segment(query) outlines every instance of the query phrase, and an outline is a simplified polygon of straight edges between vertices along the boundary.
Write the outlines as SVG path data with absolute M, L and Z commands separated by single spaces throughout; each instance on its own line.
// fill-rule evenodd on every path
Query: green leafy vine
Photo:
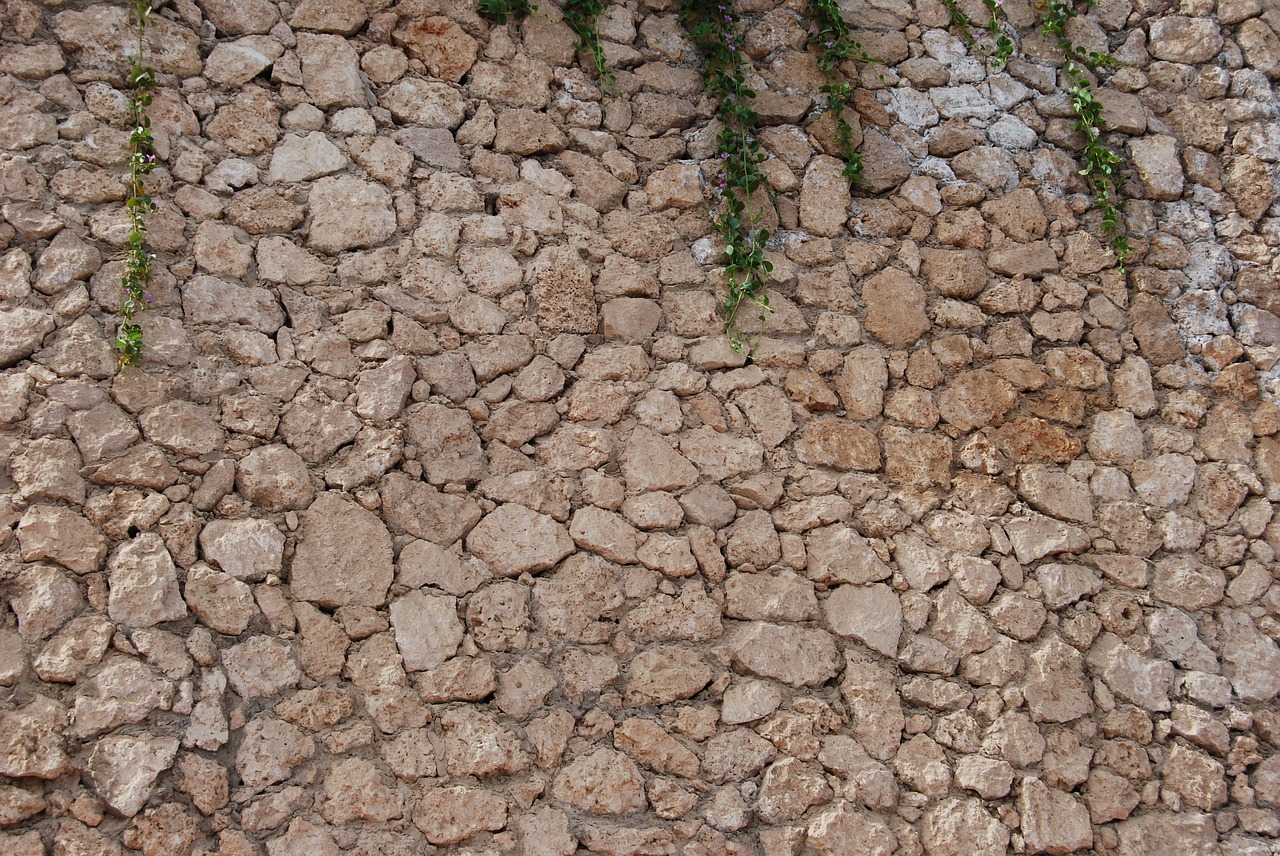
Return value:
M 126 245 L 126 268 L 121 282 L 125 298 L 120 310 L 121 320 L 114 345 L 121 366 L 135 365 L 140 361 L 145 345 L 141 328 L 134 317 L 147 306 L 146 292 L 154 254 L 147 249 L 146 215 L 155 211 L 156 206 L 145 188 L 145 180 L 155 167 L 154 140 L 146 110 L 151 105 L 156 86 L 155 71 L 144 64 L 144 37 L 152 10 L 151 0 L 132 0 L 130 10 L 137 39 L 137 50 L 131 61 L 128 77 L 133 127 L 130 137 L 129 179 L 130 187 L 125 209 L 130 221 L 130 230 Z
M 959 6 L 957 0 L 941 0 L 949 13 L 949 25 L 960 31 L 961 37 L 967 46 L 972 47 L 975 41 L 971 29 L 974 24 L 973 19 L 963 10 Z
M 816 49 L 819 68 L 827 75 L 828 81 L 820 90 L 828 98 L 828 111 L 836 123 L 836 142 L 845 165 L 843 174 L 850 183 L 856 181 L 862 170 L 861 156 L 854 148 L 852 126 L 844 117 L 844 110 L 853 96 L 853 85 L 847 80 L 839 77 L 840 65 L 847 60 L 859 60 L 865 63 L 875 62 L 851 33 L 841 14 L 837 0 L 809 0 L 808 13 L 812 21 L 808 36 L 809 45 Z
M 586 52 L 591 56 L 602 92 L 613 89 L 616 83 L 616 77 L 607 68 L 598 30 L 598 21 L 606 6 L 604 0 L 566 0 L 563 15 L 565 23 L 574 31 L 578 38 L 578 49 Z
M 537 6 L 528 2 L 528 0 L 477 0 L 477 11 L 499 24 L 506 24 L 509 18 L 517 21 L 537 11 Z
M 963 10 L 959 7 L 957 0 L 941 0 L 949 13 L 949 24 L 958 30 L 966 46 L 971 49 L 977 48 L 981 54 L 987 56 L 995 69 L 1003 68 L 1012 57 L 1015 47 L 1013 39 L 1002 31 L 1000 12 L 1005 0 L 982 0 L 988 11 L 986 20 L 980 23 L 975 21 Z M 993 48 L 985 44 L 979 45 L 973 31 L 974 26 L 978 26 L 990 36 L 994 44 Z
M 708 88 L 718 104 L 717 117 L 722 126 L 717 139 L 719 170 L 715 177 L 722 204 L 713 215 L 714 227 L 726 243 L 728 295 L 724 302 L 726 332 L 733 350 L 750 355 L 755 345 L 743 331 L 738 318 L 745 304 L 757 308 L 761 333 L 770 310 L 766 280 L 773 264 L 763 256 L 769 232 L 760 227 L 761 212 L 748 210 L 751 196 L 765 184 L 760 165 L 765 157 L 754 134 L 758 118 L 754 107 L 755 93 L 746 84 L 746 67 L 737 16 L 728 5 L 712 0 L 683 0 L 681 14 L 686 30 L 703 57 Z
M 1071 41 L 1065 31 L 1067 23 L 1078 14 L 1073 0 L 1046 0 L 1043 34 L 1054 38 L 1066 56 L 1064 70 L 1071 82 L 1068 90 L 1075 119 L 1074 126 L 1085 138 L 1079 173 L 1084 177 L 1094 197 L 1094 204 L 1102 216 L 1101 230 L 1109 240 L 1121 272 L 1131 249 L 1121 229 L 1119 208 L 1121 204 L 1119 170 L 1123 162 L 1122 156 L 1104 144 L 1099 137 L 1106 126 L 1102 116 L 1103 105 L 1093 93 L 1089 72 L 1115 67 L 1116 61 L 1108 55 L 1087 50 Z M 1086 0 L 1089 7 L 1093 6 L 1096 0 Z

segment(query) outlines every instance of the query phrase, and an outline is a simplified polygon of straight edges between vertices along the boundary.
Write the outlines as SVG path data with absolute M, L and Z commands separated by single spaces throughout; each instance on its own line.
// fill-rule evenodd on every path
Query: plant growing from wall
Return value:
M 528 2 L 528 0 L 477 0 L 477 11 L 499 24 L 505 24 L 510 19 L 517 21 L 537 11 L 537 6 Z
M 966 46 L 972 49 L 976 48 L 984 55 L 989 56 L 995 69 L 1002 68 L 1012 56 L 1015 47 L 1012 38 L 1003 32 L 999 11 L 1003 6 L 1004 0 L 982 0 L 988 11 L 985 22 L 979 24 L 960 7 L 957 0 L 943 0 L 943 5 L 947 8 L 949 15 L 949 24 L 958 30 Z M 991 38 L 994 44 L 993 48 L 979 44 L 973 33 L 973 26 L 980 26 Z
M 606 6 L 604 0 L 566 0 L 563 12 L 564 21 L 578 37 L 578 49 L 589 54 L 595 67 L 596 77 L 600 84 L 602 93 L 612 89 L 617 80 L 607 68 L 598 30 L 598 21 Z
M 836 122 L 836 142 L 845 165 L 843 174 L 850 183 L 856 181 L 862 169 L 861 155 L 854 149 L 852 125 L 844 118 L 844 110 L 853 96 L 853 85 L 840 75 L 840 64 L 847 60 L 859 60 L 865 63 L 875 62 L 853 37 L 841 14 L 837 0 L 811 0 L 807 9 L 812 22 L 809 32 L 809 44 L 817 50 L 817 64 L 829 79 L 820 89 L 828 98 L 828 111 Z
M 717 141 L 719 170 L 715 177 L 722 202 L 713 216 L 716 230 L 725 242 L 728 295 L 724 302 L 726 332 L 733 350 L 750 355 L 754 346 L 751 336 L 743 331 L 739 318 L 745 304 L 758 311 L 759 329 L 762 333 L 769 310 L 766 280 L 773 264 L 763 256 L 769 232 L 760 227 L 761 212 L 750 210 L 751 196 L 765 185 L 760 166 L 764 156 L 755 134 L 757 115 L 754 107 L 755 93 L 748 86 L 737 17 L 729 6 L 713 0 L 683 0 L 681 14 L 687 32 L 702 55 L 708 89 L 719 105 L 716 114 L 721 126 Z
M 155 71 L 144 64 L 144 37 L 152 9 L 151 0 L 132 0 L 130 8 L 131 22 L 137 37 L 136 53 L 131 59 L 128 79 L 133 126 L 130 136 L 129 191 L 124 207 L 131 223 L 126 245 L 126 268 L 121 282 L 125 297 L 120 310 L 121 320 L 114 346 L 122 366 L 134 365 L 140 361 L 144 348 L 143 333 L 134 316 L 145 308 L 147 287 L 154 255 L 147 248 L 146 215 L 157 209 L 145 187 L 145 180 L 155 167 L 154 140 L 146 112 L 151 103 L 156 87 Z
M 1123 160 L 1119 154 L 1105 145 L 1100 138 L 1106 126 L 1101 114 L 1103 106 L 1093 93 L 1090 72 L 1116 67 L 1113 57 L 1077 46 L 1065 33 L 1066 24 L 1078 14 L 1073 0 L 1047 0 L 1043 28 L 1045 35 L 1053 37 L 1066 57 L 1063 68 L 1070 82 L 1068 90 L 1075 119 L 1074 127 L 1084 135 L 1085 143 L 1081 155 L 1081 174 L 1092 192 L 1095 206 L 1102 215 L 1102 231 L 1109 240 L 1121 272 L 1131 249 L 1120 227 L 1120 195 L 1118 173 Z M 1089 7 L 1095 6 L 1095 0 L 1086 0 Z

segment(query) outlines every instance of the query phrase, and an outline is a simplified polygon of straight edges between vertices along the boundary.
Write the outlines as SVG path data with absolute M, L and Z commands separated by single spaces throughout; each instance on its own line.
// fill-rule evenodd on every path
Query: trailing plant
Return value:
M 1085 140 L 1079 173 L 1083 176 L 1093 195 L 1095 206 L 1102 215 L 1102 229 L 1116 255 L 1119 268 L 1123 273 L 1125 261 L 1131 249 L 1120 227 L 1120 207 L 1121 203 L 1119 171 L 1124 159 L 1101 141 L 1101 133 L 1106 127 L 1102 115 L 1103 106 L 1093 93 L 1090 72 L 1115 67 L 1116 61 L 1108 55 L 1087 50 L 1071 41 L 1065 31 L 1067 23 L 1078 14 L 1073 0 L 1046 0 L 1043 34 L 1054 38 L 1065 55 L 1064 70 L 1070 81 L 1068 92 L 1075 117 L 1074 127 L 1083 134 Z M 1095 5 L 1096 0 L 1086 0 L 1088 7 Z
M 1012 38 L 1003 32 L 999 12 L 1005 0 L 982 0 L 988 11 L 987 20 L 980 24 L 976 22 L 963 10 L 959 7 L 957 0 L 943 0 L 943 5 L 947 8 L 949 15 L 949 24 L 958 30 L 966 46 L 971 49 L 977 48 L 981 53 L 989 58 L 994 68 L 1002 68 L 1012 56 L 1015 46 Z M 973 33 L 974 26 L 979 26 L 992 38 L 993 46 L 979 45 Z
M 836 122 L 836 142 L 845 165 L 843 174 L 850 183 L 856 181 L 862 170 L 861 155 L 855 151 L 852 126 L 844 117 L 843 112 L 853 95 L 853 85 L 847 80 L 839 78 L 840 64 L 847 60 L 859 60 L 865 63 L 875 62 L 851 33 L 841 14 L 837 0 L 810 0 L 808 11 L 812 24 L 809 33 L 809 44 L 816 49 L 819 68 L 827 75 L 829 81 L 820 88 L 828 100 L 828 111 Z
M 707 87 L 718 103 L 717 117 L 722 126 L 717 139 L 719 170 L 715 177 L 722 203 L 713 216 L 714 227 L 726 243 L 728 295 L 724 302 L 726 332 L 733 350 L 750 355 L 755 345 L 741 327 L 739 317 L 745 303 L 757 309 L 761 333 L 770 308 L 765 280 L 773 265 L 764 255 L 769 232 L 760 227 L 761 211 L 750 211 L 749 203 L 753 194 L 765 185 L 759 164 L 765 159 L 754 133 L 758 118 L 754 107 L 755 93 L 748 87 L 738 19 L 730 7 L 715 0 L 682 0 L 681 16 L 687 32 L 703 56 Z
M 998 11 L 1003 5 L 1004 0 L 983 0 L 984 5 L 988 8 L 989 16 L 984 27 L 989 35 L 994 39 L 995 48 L 990 57 L 993 66 L 998 69 L 1003 67 L 1011 58 L 1014 48 L 1013 38 L 1001 31 L 1001 24 Z
M 959 7 L 957 0 L 941 0 L 949 13 L 949 25 L 959 30 L 966 46 L 973 47 L 974 41 L 971 29 L 974 23 L 971 17 Z
M 537 11 L 537 6 L 528 2 L 528 0 L 477 0 L 477 11 L 499 24 L 506 24 L 509 18 L 517 21 Z
M 119 312 L 122 318 L 115 342 L 115 349 L 122 366 L 134 365 L 140 361 L 145 346 L 141 327 L 135 320 L 136 314 L 144 309 L 147 301 L 146 293 L 152 262 L 156 256 L 147 249 L 146 215 L 155 211 L 156 207 L 145 187 L 145 179 L 155 167 L 154 140 L 146 110 L 150 106 L 156 87 L 155 71 L 144 64 L 144 37 L 152 10 L 151 0 L 132 0 L 130 8 L 132 23 L 137 39 L 137 50 L 131 61 L 128 77 L 133 127 L 130 137 L 131 154 L 128 162 L 130 188 L 124 207 L 131 223 L 126 245 L 126 267 L 121 283 L 126 297 Z
M 587 52 L 591 56 L 602 93 L 613 89 L 617 79 L 607 68 L 598 30 L 598 21 L 606 6 L 604 0 L 566 0 L 563 15 L 565 23 L 574 31 L 578 38 L 578 50 Z

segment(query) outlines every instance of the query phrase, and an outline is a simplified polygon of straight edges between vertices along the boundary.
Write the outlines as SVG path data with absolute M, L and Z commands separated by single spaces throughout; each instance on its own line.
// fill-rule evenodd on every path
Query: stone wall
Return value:
M 878 65 L 854 69 L 865 178 L 850 196 L 841 178 L 798 3 L 743 0 L 769 179 L 773 312 L 751 365 L 727 346 L 718 320 L 712 110 L 672 0 L 615 1 L 600 27 L 617 86 L 603 101 L 552 1 L 524 21 L 496 27 L 451 0 L 177 0 L 161 9 L 147 45 L 162 86 L 152 110 L 162 166 L 152 174 L 154 268 L 144 367 L 117 374 L 110 344 L 119 303 L 129 116 L 122 75 L 131 38 L 122 6 L 6 0 L 0 25 L 0 480 L 0 852 L 7 854 L 539 854 L 1198 854 L 1264 856 L 1280 837 L 1280 603 L 1272 500 L 1280 499 L 1277 161 L 1280 8 L 1267 0 L 1110 0 L 1072 24 L 1077 43 L 1114 52 L 1123 65 L 1100 90 L 1126 166 L 1127 275 L 1099 239 L 1053 51 L 1025 0 L 1002 6 L 1025 36 L 1007 71 L 993 72 L 956 37 L 936 0 L 851 0 L 846 11 Z

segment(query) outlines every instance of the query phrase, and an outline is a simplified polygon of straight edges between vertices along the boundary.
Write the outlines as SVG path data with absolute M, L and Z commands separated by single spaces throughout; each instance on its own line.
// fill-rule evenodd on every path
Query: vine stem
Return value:
M 155 211 L 156 206 L 146 191 L 145 178 L 155 167 L 154 140 L 146 112 L 151 103 L 156 85 L 154 70 L 144 64 L 145 50 L 145 32 L 152 9 L 150 0 L 133 0 L 130 9 L 137 38 L 137 53 L 131 60 L 128 79 L 131 90 L 130 103 L 134 124 L 130 137 L 129 180 L 130 191 L 125 203 L 125 210 L 130 222 L 130 232 L 126 240 L 125 270 L 121 280 L 125 298 L 120 310 L 121 320 L 114 345 L 121 366 L 126 367 L 140 363 L 145 346 L 142 330 L 134 318 L 147 305 L 146 289 L 154 256 L 147 248 L 145 215 Z
M 1091 80 L 1086 71 L 1094 72 L 1117 64 L 1111 56 L 1077 46 L 1066 34 L 1066 24 L 1078 14 L 1073 0 L 1047 0 L 1042 33 L 1054 38 L 1065 56 L 1063 69 L 1071 84 L 1068 91 L 1075 120 L 1074 127 L 1084 135 L 1085 142 L 1081 157 L 1082 164 L 1079 171 L 1093 196 L 1094 206 L 1102 213 L 1102 233 L 1108 237 L 1120 272 L 1124 273 L 1126 259 L 1132 250 L 1121 228 L 1119 169 L 1124 158 L 1100 141 L 1101 133 L 1107 127 L 1102 115 L 1102 104 L 1093 93 Z M 1094 0 L 1085 0 L 1088 6 L 1094 5 Z
M 759 330 L 754 336 L 757 343 L 770 311 L 766 279 L 773 263 L 763 256 L 769 233 L 759 226 L 762 212 L 748 213 L 751 196 L 765 184 L 759 164 L 765 158 L 754 132 L 757 121 L 754 105 L 755 94 L 747 85 L 742 41 L 737 28 L 737 17 L 728 6 L 715 0 L 683 0 L 681 17 L 692 40 L 703 54 L 709 90 L 718 97 L 717 117 L 723 126 L 718 137 L 718 189 L 723 205 L 711 215 L 717 231 L 725 241 L 727 296 L 724 302 L 726 332 L 733 350 L 751 357 L 756 343 L 741 329 L 740 314 L 744 304 L 751 304 L 759 310 Z

